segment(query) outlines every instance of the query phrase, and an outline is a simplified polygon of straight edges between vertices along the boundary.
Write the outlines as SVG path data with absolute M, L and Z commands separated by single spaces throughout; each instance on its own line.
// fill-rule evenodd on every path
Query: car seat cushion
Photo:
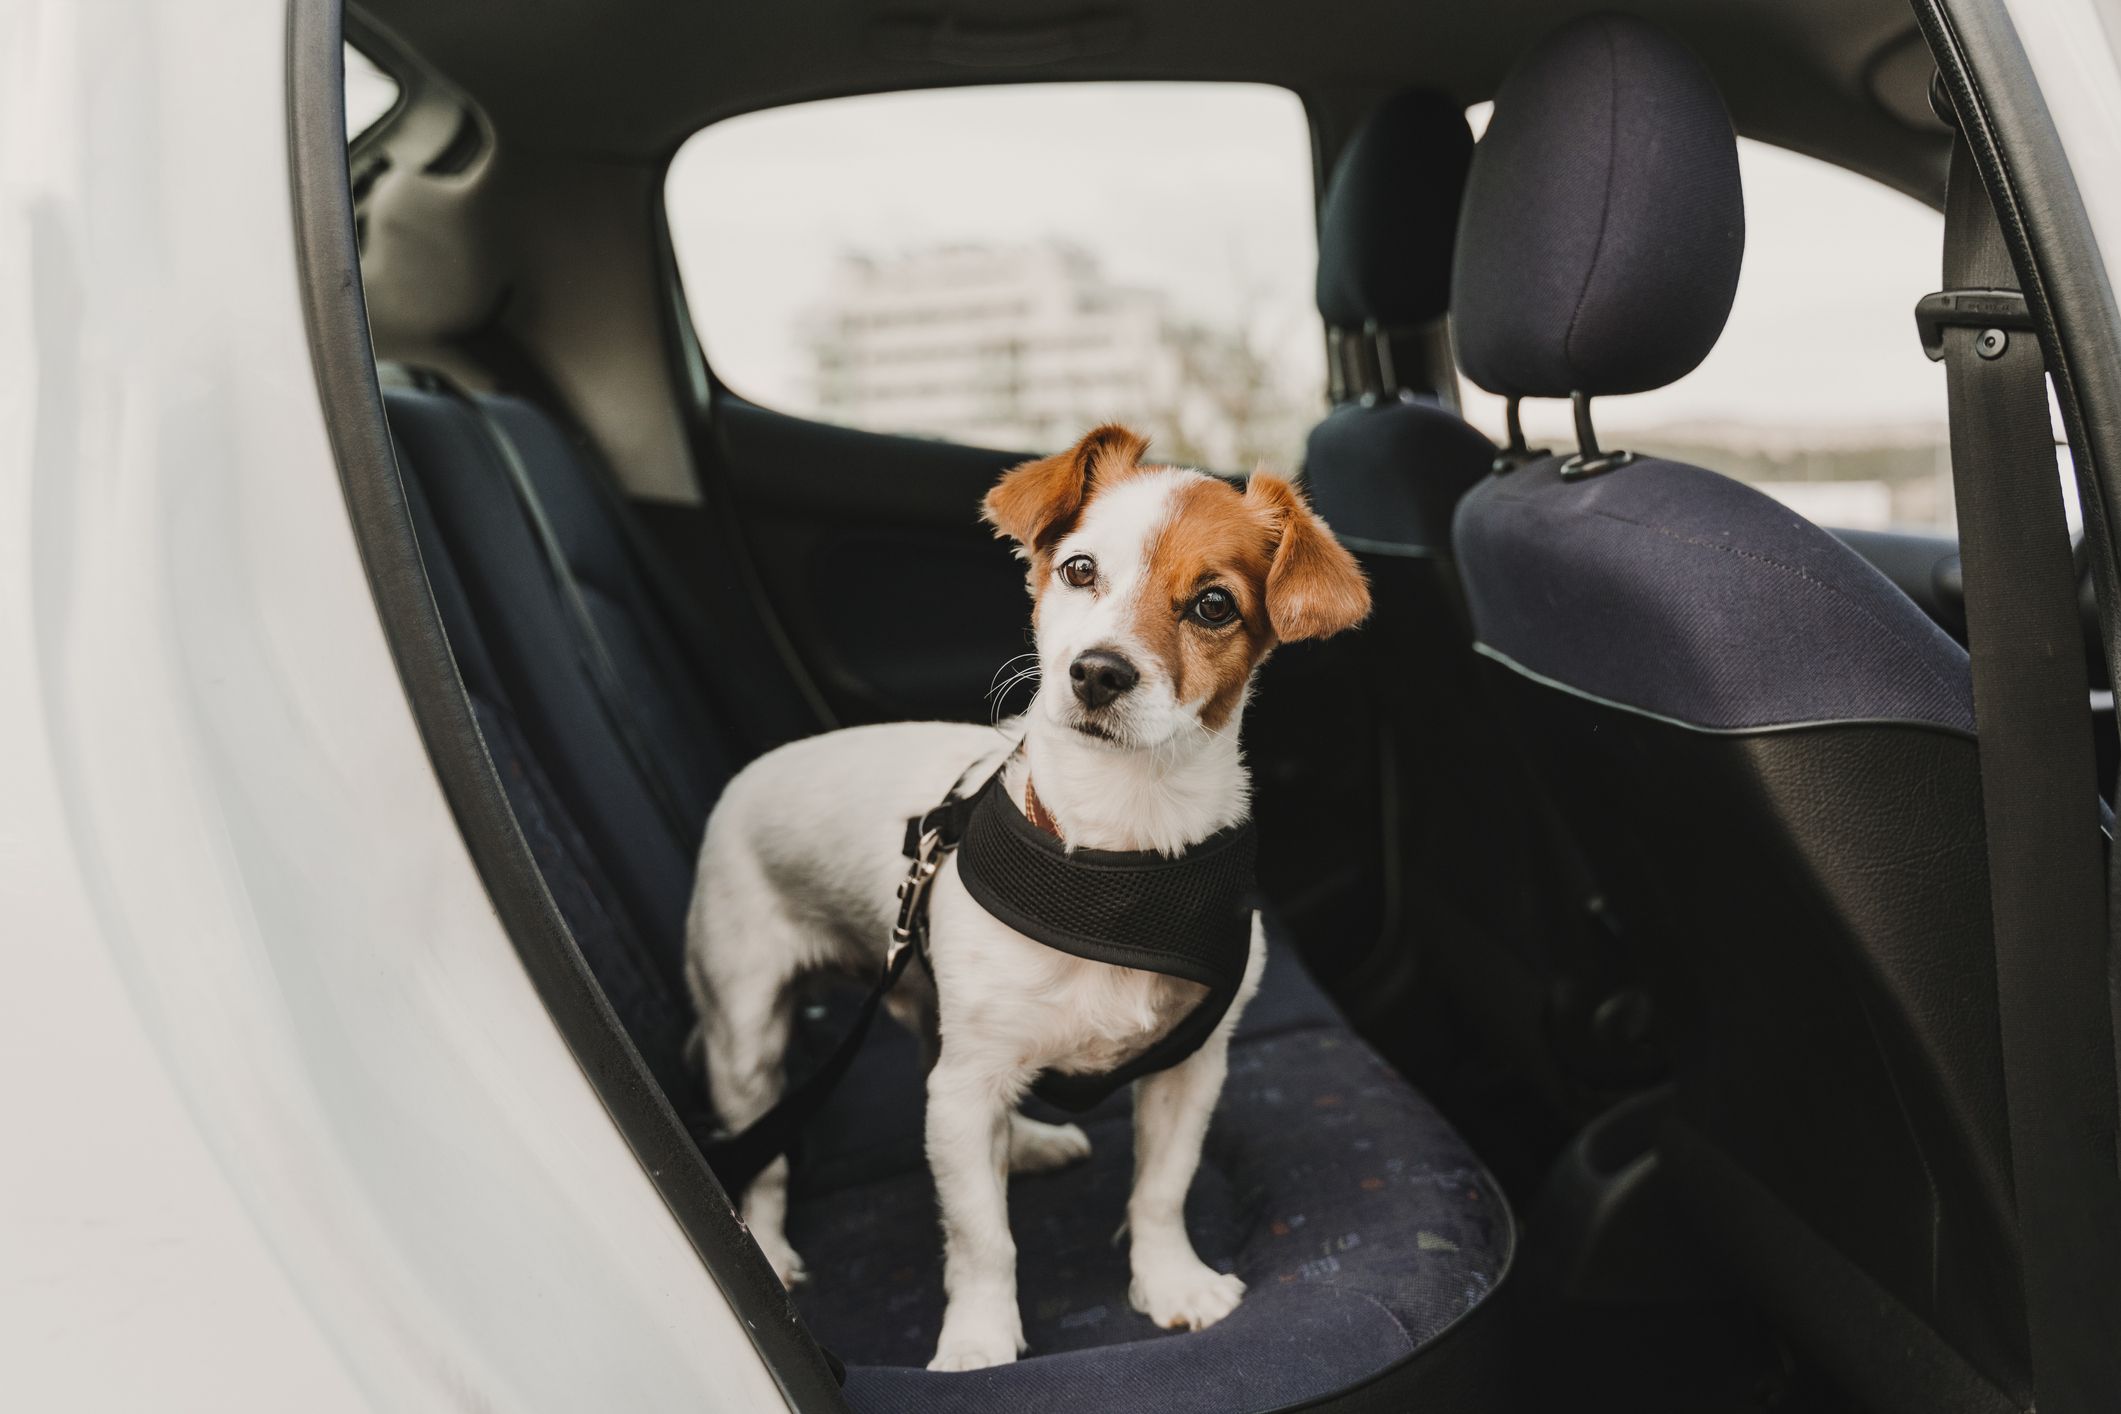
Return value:
M 1112 1407 L 1213 1411 L 1271 1409 L 1348 1387 L 1424 1346 L 1485 1299 L 1508 1265 L 1514 1232 L 1504 1196 L 1451 1128 L 1339 1021 L 1294 960 L 1278 949 L 1260 993 L 1285 1000 L 1248 1020 L 1231 1050 L 1229 1075 L 1188 1203 L 1188 1226 L 1204 1262 L 1244 1278 L 1249 1291 L 1236 1312 L 1204 1333 L 1165 1333 L 1129 1306 L 1127 1245 L 1116 1237 L 1133 1177 L 1131 1097 L 1120 1095 L 1083 1117 L 1093 1157 L 1069 1170 L 1011 1180 L 1011 1222 L 1018 1248 L 1019 1297 L 1031 1354 L 1017 1364 L 969 1374 L 927 1373 L 944 1308 L 934 1188 L 916 1142 L 870 1151 L 871 1164 L 830 1173 L 799 1162 L 789 1235 L 812 1272 L 796 1299 L 815 1336 L 849 1364 L 848 1399 L 859 1411 L 1048 1410 Z M 876 1066 L 861 1084 L 873 1112 L 882 1086 L 919 1092 L 919 1070 Z M 918 1103 L 896 1107 L 917 1137 Z

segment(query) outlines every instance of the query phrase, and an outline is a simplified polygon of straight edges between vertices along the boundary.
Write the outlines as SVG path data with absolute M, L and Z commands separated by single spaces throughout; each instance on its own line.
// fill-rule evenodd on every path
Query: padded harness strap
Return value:
M 2121 1399 L 2121 1190 L 2116 1171 L 2116 1088 L 2104 868 L 2087 794 L 2096 778 L 2075 570 L 2057 477 L 2039 341 L 2028 331 L 2013 333 L 1976 315 L 1942 329 L 1986 832 L 2009 1128 L 2036 1405 L 2042 1414 L 2093 1414 Z M 1952 153 L 1942 269 L 1947 291 L 2017 291 L 2020 283 L 1963 132 Z
M 1086 1111 L 1135 1079 L 1178 1065 L 1205 1042 L 1233 1003 L 1249 958 L 1256 831 L 1250 822 L 1215 833 L 1174 859 L 1153 852 L 1070 850 L 1010 805 L 997 772 L 973 798 L 959 857 L 959 878 L 969 894 L 992 916 L 1020 934 L 1077 957 L 1186 979 L 1209 987 L 1208 995 L 1141 1054 L 1101 1075 L 1043 1071 L 1032 1089 L 1042 1100 L 1073 1112 Z

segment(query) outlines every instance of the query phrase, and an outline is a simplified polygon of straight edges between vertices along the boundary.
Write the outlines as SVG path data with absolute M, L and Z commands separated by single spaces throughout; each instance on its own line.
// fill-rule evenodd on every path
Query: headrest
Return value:
M 1704 67 L 1674 39 L 1642 20 L 1598 14 L 1569 23 L 1521 58 L 1496 95 L 1493 117 L 1472 163 L 1459 230 L 1451 305 L 1464 372 L 1483 389 L 1506 396 L 1557 397 L 1640 392 L 1672 382 L 1700 364 L 1722 331 L 1734 295 L 1743 251 L 1743 205 L 1734 132 L 1719 93 Z
M 1317 304 L 1328 326 L 1357 331 L 1370 321 L 1386 329 L 1426 324 L 1447 312 L 1458 205 L 1474 145 L 1461 107 L 1443 94 L 1407 89 L 1386 100 L 1361 126 L 1338 161 L 1328 185 L 1320 224 Z

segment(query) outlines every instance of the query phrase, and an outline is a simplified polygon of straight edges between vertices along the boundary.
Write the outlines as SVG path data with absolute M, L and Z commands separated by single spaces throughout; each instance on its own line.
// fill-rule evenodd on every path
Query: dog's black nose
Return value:
M 1133 688 L 1139 680 L 1139 671 L 1125 658 L 1110 650 L 1094 649 L 1080 654 L 1070 666 L 1070 677 L 1078 700 L 1086 707 L 1094 710 L 1104 706 Z

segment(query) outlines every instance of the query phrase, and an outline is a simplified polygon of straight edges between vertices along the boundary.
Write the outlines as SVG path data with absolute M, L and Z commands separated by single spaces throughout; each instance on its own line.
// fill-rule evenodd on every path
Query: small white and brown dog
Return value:
M 978 724 L 908 723 L 842 729 L 761 756 L 731 782 L 709 820 L 688 927 L 687 973 L 703 1025 L 706 1076 L 720 1120 L 738 1131 L 778 1099 L 797 978 L 823 968 L 874 979 L 891 937 L 905 821 L 934 805 L 959 778 L 975 783 L 1008 759 L 1003 785 L 1021 810 L 1030 799 L 1069 847 L 1176 853 L 1247 817 L 1249 788 L 1237 731 L 1254 672 L 1276 643 L 1332 635 L 1366 616 L 1370 595 L 1357 565 L 1287 481 L 1257 473 L 1243 489 L 1196 471 L 1144 463 L 1145 439 L 1106 425 L 1066 452 L 1014 468 L 985 497 L 984 516 L 1026 561 L 1042 687 L 1007 739 Z M 941 1207 L 947 1308 L 931 1370 L 973 1369 L 1013 1361 L 1024 1349 L 1006 1201 L 1007 1175 L 1062 1167 L 1090 1152 L 1081 1128 L 1033 1121 L 1016 1109 L 1039 1072 L 1104 1073 L 1145 1050 L 1205 995 L 1198 983 L 1075 957 L 1014 933 L 971 899 L 947 860 L 930 888 L 930 973 L 914 967 L 888 1000 L 891 1011 L 929 1044 L 925 1146 Z M 1244 1286 L 1199 1259 L 1184 1227 L 1183 1207 L 1225 1073 L 1228 1036 L 1257 984 L 1265 951 L 1256 917 L 1243 989 L 1210 1040 L 1180 1064 L 1136 1082 L 1135 1181 L 1127 1207 L 1134 1306 L 1164 1327 L 1204 1329 L 1235 1309 Z M 785 1157 L 766 1169 L 743 1197 L 743 1220 L 785 1283 L 805 1275 L 784 1234 L 788 1175 Z

